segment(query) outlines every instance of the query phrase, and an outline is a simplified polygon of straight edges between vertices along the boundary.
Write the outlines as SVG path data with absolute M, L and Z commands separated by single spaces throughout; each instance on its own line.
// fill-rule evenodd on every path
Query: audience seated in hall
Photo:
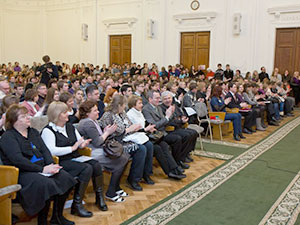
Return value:
M 63 217 L 62 210 L 66 199 L 73 186 L 75 187 L 71 213 L 83 217 L 91 217 L 94 213 L 87 210 L 82 202 L 88 183 L 92 179 L 95 203 L 102 212 L 108 210 L 104 197 L 114 202 L 123 202 L 129 195 L 122 188 L 121 178 L 128 162 L 131 164 L 127 182 L 134 191 L 142 191 L 141 180 L 148 186 L 155 185 L 155 175 L 152 169 L 154 156 L 167 178 L 180 180 L 186 177 L 185 170 L 189 168 L 193 159 L 190 153 L 194 151 L 198 134 L 196 130 L 200 119 L 207 119 L 209 109 L 225 114 L 225 119 L 233 122 L 233 137 L 236 142 L 244 138 L 243 131 L 249 137 L 254 131 L 263 132 L 268 129 L 264 119 L 266 116 L 268 125 L 277 127 L 283 118 L 293 115 L 294 108 L 300 106 L 300 78 L 298 70 L 293 73 L 275 68 L 270 78 L 263 65 L 260 74 L 255 70 L 251 73 L 227 64 L 224 71 L 219 63 L 216 70 L 209 69 L 205 72 L 203 66 L 194 65 L 189 69 L 179 64 L 159 67 L 155 63 L 139 65 L 135 63 L 122 65 L 114 64 L 110 66 L 85 63 L 70 65 L 57 61 L 54 65 L 47 55 L 42 58 L 44 64 L 34 62 L 32 66 L 8 63 L 0 65 L 0 126 L 1 130 L 0 155 L 4 164 L 17 166 L 20 170 L 19 182 L 23 187 L 19 193 L 22 198 L 21 204 L 27 214 L 31 215 L 38 214 L 38 224 L 46 224 L 50 200 L 54 199 L 54 204 L 51 224 L 75 224 Z M 33 119 L 49 118 L 49 124 L 42 129 L 41 135 L 34 129 L 29 127 L 29 117 Z M 121 156 L 112 159 L 106 152 L 109 141 L 121 144 Z M 78 150 L 83 147 L 91 147 L 91 157 L 85 157 L 85 162 L 73 161 L 81 156 Z M 107 191 L 103 189 L 103 177 L 102 168 L 112 174 Z M 46 180 L 39 172 L 55 174 Z M 59 165 L 54 164 L 51 154 L 59 158 Z M 194 115 L 187 114 L 187 107 L 194 109 Z M 34 196 L 35 190 L 45 193 Z M 210 123 L 200 125 L 207 129 Z M 190 124 L 193 129 L 185 128 Z

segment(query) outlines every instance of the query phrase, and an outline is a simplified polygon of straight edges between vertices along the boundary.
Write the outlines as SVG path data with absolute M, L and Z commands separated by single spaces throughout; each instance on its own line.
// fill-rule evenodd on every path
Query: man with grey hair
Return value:
M 150 124 L 155 124 L 155 128 L 160 131 L 164 132 L 164 136 L 163 140 L 169 144 L 172 148 L 172 154 L 174 158 L 178 165 L 186 169 L 189 168 L 189 165 L 183 163 L 182 160 L 186 154 L 185 152 L 185 146 L 182 145 L 184 141 L 181 136 L 171 131 L 166 133 L 166 127 L 168 123 L 172 118 L 175 108 L 176 107 L 172 105 L 167 108 L 163 114 L 162 110 L 159 106 L 161 98 L 159 91 L 148 91 L 148 97 L 149 103 L 144 106 L 142 111 L 146 120 Z
M 3 98 L 10 93 L 10 87 L 8 82 L 4 77 L 0 77 L 0 100 L 2 101 Z
M 189 153 L 195 149 L 195 147 L 198 135 L 197 131 L 188 128 L 184 128 L 184 125 L 188 122 L 189 118 L 185 115 L 182 109 L 180 108 L 175 104 L 174 106 L 175 108 L 172 118 L 168 121 L 167 126 L 170 126 L 174 127 L 174 131 L 172 131 L 172 133 L 181 136 L 183 149 L 180 156 L 178 156 L 180 159 L 180 164 L 192 162 L 193 160 L 189 155 Z M 160 106 L 161 110 L 162 108 L 163 113 L 166 113 L 166 111 L 173 103 L 172 93 L 170 91 L 166 91 L 162 93 L 162 103 Z

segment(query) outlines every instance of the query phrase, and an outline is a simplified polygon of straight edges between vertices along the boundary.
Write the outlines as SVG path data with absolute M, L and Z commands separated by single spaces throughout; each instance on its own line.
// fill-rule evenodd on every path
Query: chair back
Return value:
M 43 128 L 47 125 L 49 121 L 47 116 L 46 115 L 44 116 L 32 117 L 30 121 L 31 121 L 31 127 L 39 131 L 40 132 L 41 132 Z

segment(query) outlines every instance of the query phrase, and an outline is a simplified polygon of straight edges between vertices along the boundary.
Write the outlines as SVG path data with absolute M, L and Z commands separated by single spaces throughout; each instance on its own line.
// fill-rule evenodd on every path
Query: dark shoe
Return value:
M 274 126 L 279 126 L 278 122 L 277 122 L 273 120 L 271 120 L 270 122 L 269 120 L 269 125 Z
M 185 157 L 188 159 L 192 162 L 194 161 L 190 154 L 189 154 Z
M 57 196 L 54 197 L 53 207 L 53 211 L 52 216 L 50 221 L 50 225 L 72 225 L 76 224 L 72 221 L 66 219 L 63 215 L 63 211 L 65 202 L 69 194 L 69 191 L 63 195 Z
M 190 166 L 189 165 L 184 163 L 185 162 L 179 161 L 178 164 L 180 166 L 184 169 L 189 169 Z
M 95 196 L 96 198 L 95 203 L 99 208 L 102 211 L 107 211 L 108 209 L 108 208 L 105 202 L 103 194 L 103 176 L 97 176 L 99 177 L 94 177 L 92 178 L 94 191 L 95 191 Z
M 172 172 L 171 171 L 168 175 L 169 178 L 171 178 L 175 179 L 180 180 L 186 177 L 186 175 L 184 174 L 176 174 Z
M 86 189 L 88 185 L 88 183 L 81 182 L 76 185 L 74 193 L 73 202 L 71 208 L 71 214 L 80 216 L 81 217 L 92 217 L 93 215 L 93 213 L 85 209 L 82 203 L 83 197 Z
M 38 214 L 38 225 L 47 225 L 47 218 L 49 210 L 50 204 L 50 200 L 47 200 L 45 206 Z
M 241 141 L 240 137 L 238 136 L 240 135 L 234 135 L 234 140 L 239 141 Z
M 252 129 L 252 128 L 247 128 L 250 132 L 255 133 L 257 131 Z
M 187 157 L 186 157 L 183 162 L 186 163 L 191 163 L 192 161 Z
M 155 183 L 149 176 L 145 176 L 143 177 L 145 182 L 145 183 L 150 185 L 154 185 Z
M 130 188 L 136 191 L 142 191 L 143 190 L 141 186 L 140 186 L 138 182 L 132 181 L 134 182 L 131 182 L 127 180 L 128 183 Z
M 242 133 L 241 133 L 237 135 L 242 139 L 246 139 L 245 135 L 244 137 Z
M 291 117 L 295 116 L 291 113 L 287 113 L 286 116 Z
M 253 133 L 246 128 L 244 128 L 242 132 L 247 134 L 251 134 Z
M 185 171 L 180 165 L 179 167 L 178 165 L 177 170 L 181 172 L 179 173 L 184 173 Z

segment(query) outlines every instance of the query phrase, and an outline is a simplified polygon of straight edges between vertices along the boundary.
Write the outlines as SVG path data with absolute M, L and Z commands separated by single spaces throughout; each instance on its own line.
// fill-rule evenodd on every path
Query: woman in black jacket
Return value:
M 51 154 L 41 138 L 37 130 L 30 128 L 30 118 L 27 109 L 21 105 L 14 104 L 7 110 L 5 125 L 7 130 L 2 136 L 0 142 L 2 162 L 6 165 L 11 165 L 19 168 L 19 184 L 21 184 L 22 188 L 18 194 L 18 197 L 23 208 L 28 215 L 34 215 L 38 213 L 38 225 L 47 225 L 47 217 L 51 198 L 54 198 L 54 203 L 53 212 L 51 220 L 51 224 L 61 224 L 70 225 L 75 224 L 62 216 L 63 212 L 64 204 L 71 188 L 76 184 L 76 182 L 71 175 L 64 171 L 61 166 L 54 164 Z

